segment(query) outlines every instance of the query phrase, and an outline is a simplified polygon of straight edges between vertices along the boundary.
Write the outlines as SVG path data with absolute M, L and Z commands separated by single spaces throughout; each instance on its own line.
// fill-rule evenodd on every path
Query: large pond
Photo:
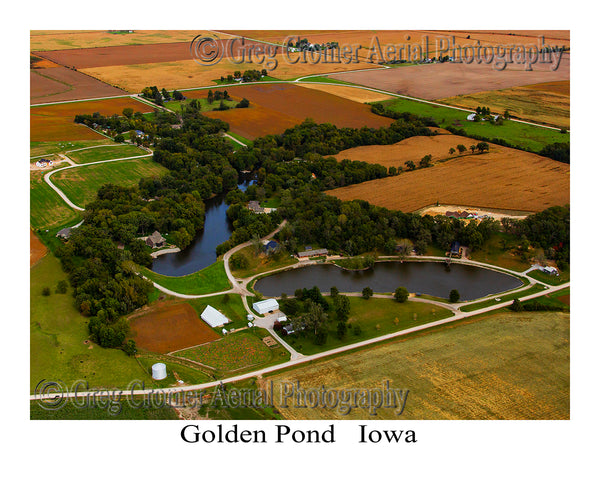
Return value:
M 369 287 L 376 293 L 393 292 L 398 286 L 405 286 L 410 292 L 427 294 L 448 299 L 449 292 L 453 289 L 459 290 L 461 300 L 470 300 L 512 289 L 521 286 L 522 282 L 516 277 L 487 269 L 466 265 L 429 262 L 378 262 L 372 269 L 356 272 L 344 270 L 334 265 L 328 264 L 309 266 L 286 271 L 262 278 L 257 281 L 254 288 L 266 296 L 279 296 L 283 293 L 293 295 L 296 289 L 317 287 L 323 292 L 328 292 L 332 286 L 336 286 L 340 292 L 361 292 L 364 287 Z
M 216 247 L 230 238 L 232 232 L 232 228 L 226 216 L 228 206 L 225 202 L 225 195 L 219 195 L 205 201 L 205 222 L 203 230 L 184 251 L 168 254 L 157 257 L 153 262 L 151 271 L 170 276 L 184 276 L 200 270 L 210 265 L 216 261 Z M 255 180 L 246 179 L 237 187 L 243 191 Z

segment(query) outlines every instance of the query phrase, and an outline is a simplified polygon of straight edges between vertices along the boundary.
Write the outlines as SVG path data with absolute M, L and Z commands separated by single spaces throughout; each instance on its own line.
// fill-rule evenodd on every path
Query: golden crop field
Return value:
M 531 85 L 445 98 L 438 100 L 444 103 L 472 109 L 482 106 L 489 107 L 492 111 L 502 113 L 508 109 L 510 114 L 519 118 L 566 128 L 570 126 L 570 80 L 542 83 Z
M 374 102 L 388 100 L 395 97 L 392 96 L 362 89 L 349 86 L 329 84 L 328 85 L 304 83 L 298 83 L 302 87 L 321 91 L 342 97 L 354 101 L 362 103 Z
M 267 68 L 266 64 L 248 63 L 233 64 L 227 58 L 223 58 L 220 63 L 212 66 L 206 66 L 200 65 L 193 60 L 183 60 L 170 62 L 122 65 L 81 69 L 82 72 L 99 79 L 111 85 L 116 85 L 130 92 L 140 92 L 145 86 L 156 85 L 160 88 L 179 89 L 215 85 L 213 81 L 231 74 L 237 70 L 241 71 Z M 274 56 L 278 63 L 276 68 L 269 72 L 270 76 L 285 80 L 306 75 L 325 73 L 338 72 L 375 67 L 375 65 L 341 64 L 303 64 L 299 62 L 292 66 L 281 54 Z
M 404 411 L 399 417 L 392 408 L 379 409 L 376 416 L 370 416 L 364 409 L 356 408 L 345 416 L 332 408 L 291 408 L 292 402 L 288 400 L 288 408 L 278 408 L 282 415 L 288 420 L 380 419 L 568 419 L 570 415 L 570 338 L 568 314 L 555 312 L 502 312 L 441 326 L 391 342 L 317 362 L 266 377 L 267 382 L 273 380 L 275 392 L 280 391 L 284 382 L 299 382 L 303 389 L 348 389 L 381 388 L 383 382 L 389 381 L 390 388 L 409 389 Z M 276 404 L 281 405 L 281 395 L 275 395 Z
M 463 156 L 439 163 L 431 167 L 403 173 L 397 176 L 384 178 L 332 190 L 326 192 L 343 200 L 361 199 L 382 207 L 409 212 L 437 203 L 451 205 L 528 212 L 537 212 L 555 205 L 564 205 L 570 203 L 570 166 L 539 155 L 490 144 L 490 153 Z M 477 142 L 473 140 L 468 143 L 462 142 L 467 148 Z M 379 163 L 381 158 L 373 157 L 373 163 Z

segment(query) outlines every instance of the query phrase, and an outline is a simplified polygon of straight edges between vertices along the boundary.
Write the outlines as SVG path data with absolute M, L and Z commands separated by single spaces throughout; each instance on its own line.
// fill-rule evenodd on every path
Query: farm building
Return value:
M 310 250 L 306 250 L 297 254 L 298 258 L 305 258 L 315 256 L 326 255 L 328 254 L 328 250 L 324 248 L 322 249 Z
M 293 334 L 295 331 L 292 325 L 290 324 L 283 326 L 283 330 L 289 335 L 289 334 Z
M 166 245 L 166 239 L 157 231 L 154 232 L 154 233 L 146 238 L 146 244 L 152 248 L 158 248 L 162 247 Z
M 559 273 L 557 268 L 552 266 L 545 266 L 542 270 L 544 273 L 558 275 Z
M 260 314 L 268 313 L 273 311 L 279 309 L 279 305 L 276 299 L 269 299 L 253 303 L 253 309 Z
M 202 312 L 201 317 L 205 322 L 213 328 L 223 325 L 231 321 L 225 316 L 213 307 L 208 304 L 204 311 Z
M 66 240 L 67 239 L 70 237 L 72 229 L 72 227 L 68 227 L 60 230 L 56 235 L 56 237 L 61 238 Z

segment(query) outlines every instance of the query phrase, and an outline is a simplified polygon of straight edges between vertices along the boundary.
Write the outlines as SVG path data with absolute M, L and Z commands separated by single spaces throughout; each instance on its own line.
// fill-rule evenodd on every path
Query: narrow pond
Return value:
M 317 287 L 323 292 L 328 292 L 332 286 L 336 286 L 340 292 L 361 292 L 364 287 L 369 287 L 376 293 L 393 292 L 399 286 L 405 286 L 409 292 L 427 294 L 447 299 L 452 288 L 459 291 L 461 300 L 472 300 L 491 294 L 495 294 L 521 286 L 522 282 L 517 278 L 510 275 L 474 266 L 455 264 L 448 266 L 444 263 L 406 261 L 408 262 L 379 262 L 370 270 L 356 272 L 344 270 L 334 265 L 329 264 L 309 266 L 286 271 L 262 278 L 257 281 L 254 288 L 265 296 L 279 296 L 283 293 L 293 295 L 296 289 Z
M 162 255 L 154 259 L 151 270 L 157 273 L 169 276 L 184 276 L 200 270 L 210 265 L 216 261 L 216 247 L 230 238 L 232 232 L 232 228 L 227 218 L 226 213 L 228 206 L 225 202 L 225 195 L 219 195 L 205 201 L 205 222 L 203 230 L 186 249 L 180 252 Z M 248 178 L 238 185 L 239 189 L 243 191 L 256 181 Z

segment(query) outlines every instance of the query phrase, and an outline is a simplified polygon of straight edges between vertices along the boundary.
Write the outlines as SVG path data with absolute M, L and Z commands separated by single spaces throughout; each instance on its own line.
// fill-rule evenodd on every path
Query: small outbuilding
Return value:
M 460 243 L 457 241 L 453 241 L 450 248 L 450 256 L 456 256 L 460 257 Z
M 157 363 L 152 365 L 152 378 L 156 380 L 161 380 L 166 378 L 167 376 L 166 365 L 163 363 Z
M 231 321 L 224 315 L 213 307 L 208 304 L 204 311 L 202 312 L 201 317 L 207 324 L 213 328 L 223 325 Z
M 260 314 L 269 313 L 279 309 L 279 305 L 276 299 L 268 299 L 253 303 L 253 309 Z
M 67 240 L 70 237 L 72 229 L 72 227 L 68 227 L 60 230 L 56 235 L 56 237 Z

